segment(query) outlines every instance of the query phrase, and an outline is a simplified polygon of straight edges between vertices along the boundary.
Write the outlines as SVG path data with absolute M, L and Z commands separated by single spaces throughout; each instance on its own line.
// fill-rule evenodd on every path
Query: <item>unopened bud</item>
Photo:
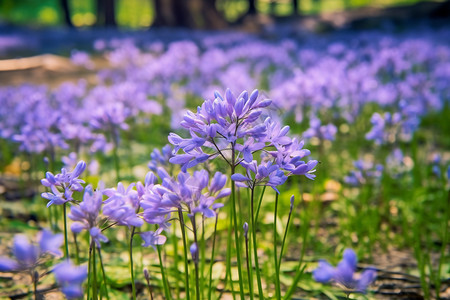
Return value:
M 150 276 L 148 271 L 145 267 L 144 270 L 144 275 L 147 281 L 150 279 Z
M 290 199 L 290 211 L 292 211 L 294 206 L 295 197 L 293 194 Z
M 194 243 L 190 246 L 190 250 L 192 257 L 193 261 L 196 263 L 198 263 L 198 248 L 196 243 Z
M 247 222 L 245 222 L 243 226 L 244 234 L 244 236 L 247 240 L 248 234 L 249 227 Z

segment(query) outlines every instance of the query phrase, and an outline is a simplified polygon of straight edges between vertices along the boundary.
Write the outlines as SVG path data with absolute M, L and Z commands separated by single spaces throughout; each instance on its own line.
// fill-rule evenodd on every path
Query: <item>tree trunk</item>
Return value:
M 204 27 L 207 29 L 222 29 L 226 27 L 227 27 L 227 22 L 220 12 L 217 10 L 216 5 L 216 0 L 202 0 L 201 13 L 203 17 L 204 21 Z
M 105 3 L 104 0 L 97 0 L 96 3 L 96 26 L 103 26 L 104 24 L 105 7 Z
M 256 0 L 248 0 L 249 7 L 247 13 L 247 14 L 252 15 L 256 14 L 257 10 L 256 12 Z
M 117 26 L 115 14 L 115 0 L 105 0 L 105 21 L 104 25 L 107 27 L 115 27 Z
M 64 21 L 66 25 L 67 26 L 71 28 L 75 27 L 74 26 L 71 19 L 69 3 L 68 4 L 68 0 L 60 0 L 60 4 L 63 12 L 64 17 Z
M 96 25 L 98 26 L 111 27 L 115 27 L 117 26 L 115 14 L 115 0 L 98 0 L 96 1 L 97 7 L 97 20 Z
M 294 15 L 298 15 L 299 13 L 299 0 L 292 0 L 293 9 L 294 13 Z
M 155 17 L 154 21 L 151 26 L 157 27 L 174 26 L 175 23 L 172 8 L 172 0 L 149 0 L 154 3 Z
M 188 0 L 172 0 L 172 11 L 175 23 L 175 26 L 182 27 L 192 28 L 195 27 L 195 23 L 192 17 L 192 15 L 188 2 L 191 2 Z

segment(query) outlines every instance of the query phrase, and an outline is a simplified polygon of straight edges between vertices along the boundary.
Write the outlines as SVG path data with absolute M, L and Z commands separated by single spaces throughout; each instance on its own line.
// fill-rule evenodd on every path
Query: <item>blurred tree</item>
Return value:
M 299 0 L 292 0 L 293 12 L 294 16 L 295 15 L 299 14 Z
M 227 23 L 221 13 L 216 9 L 216 0 L 153 0 L 155 12 L 155 18 L 152 26 L 159 27 L 176 27 L 197 28 L 218 29 L 226 27 Z
M 195 27 L 195 24 L 189 4 L 193 1 L 185 0 L 171 0 L 172 7 L 172 11 L 174 18 L 176 27 L 184 27 L 191 28 Z
M 227 22 L 224 17 L 217 9 L 216 0 L 201 0 L 201 9 L 199 13 L 203 18 L 203 26 L 207 29 L 221 29 L 226 27 L 227 26 Z
M 256 14 L 257 10 L 256 12 L 256 0 L 248 0 L 248 6 L 249 4 L 247 14 L 252 15 Z
M 149 1 L 154 3 L 154 10 L 155 14 L 154 21 L 152 25 L 152 26 L 157 27 L 169 26 L 173 23 L 171 19 L 171 15 L 170 8 L 168 5 L 169 1 L 165 0 L 151 0 Z
M 60 0 L 60 4 L 63 12 L 65 25 L 71 28 L 74 28 L 73 21 L 72 23 L 70 9 L 69 5 L 68 0 Z
M 99 26 L 112 27 L 116 27 L 117 25 L 115 13 L 115 0 L 98 0 L 96 1 L 97 5 L 97 25 Z

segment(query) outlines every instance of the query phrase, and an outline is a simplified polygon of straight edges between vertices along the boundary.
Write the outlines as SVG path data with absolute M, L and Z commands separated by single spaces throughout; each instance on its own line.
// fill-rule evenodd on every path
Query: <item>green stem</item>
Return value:
M 295 289 L 303 274 L 306 267 L 306 264 L 302 267 L 304 255 L 305 255 L 307 242 L 308 234 L 309 214 L 305 214 L 305 218 L 303 221 L 303 231 L 301 232 L 302 236 L 302 240 L 303 242 L 300 256 L 296 273 L 293 283 L 284 296 L 284 299 L 291 299 L 292 294 L 294 293 Z M 303 197 L 300 198 L 301 204 L 303 200 Z
M 443 238 L 443 242 L 441 248 L 439 261 L 438 266 L 437 275 L 437 279 L 435 284 L 436 296 L 439 300 L 440 296 L 440 293 L 441 279 L 440 279 L 442 267 L 446 256 L 445 251 L 448 244 L 447 239 L 448 241 L 448 228 L 449 230 L 448 222 L 450 219 L 450 189 L 448 192 L 448 198 L 446 199 L 445 210 L 445 216 L 446 216 L 444 224 L 443 222 L 444 229 Z
M 264 299 L 262 285 L 260 270 L 259 265 L 257 249 L 256 232 L 256 225 L 254 213 L 254 188 L 252 188 L 251 191 L 251 215 L 250 219 L 251 223 L 250 226 L 252 230 L 252 234 L 253 248 L 254 254 L 255 266 L 257 277 L 258 291 L 259 299 L 262 300 Z
M 226 269 L 225 282 L 224 284 L 226 288 L 228 281 L 229 279 L 232 294 L 233 300 L 235 300 L 235 295 L 234 288 L 231 271 L 231 265 L 232 245 L 232 230 L 233 226 L 232 217 L 228 218 L 229 223 L 228 226 L 227 240 L 226 261 Z M 229 212 L 231 216 L 233 208 L 230 206 L 229 207 L 230 211 Z
M 247 273 L 249 285 L 249 289 L 250 299 L 252 300 L 254 299 L 253 286 L 253 280 L 251 270 L 249 254 L 249 243 L 247 233 L 245 237 L 246 256 Z
M 208 295 L 208 299 L 211 299 L 212 285 L 212 271 L 214 262 L 215 252 L 216 235 L 217 231 L 218 218 L 217 211 L 216 213 L 215 224 L 213 236 L 212 248 L 212 252 L 210 261 L 209 274 L 209 278 Z
M 76 255 L 76 260 L 78 266 L 80 264 L 79 251 L 79 246 L 77 241 L 77 237 L 75 233 L 73 233 L 73 237 L 75 245 Z
M 114 136 L 114 131 L 113 134 L 113 139 L 114 143 L 113 148 L 113 154 L 114 162 L 116 177 L 117 182 L 119 182 L 121 180 L 120 175 L 120 165 L 118 153 L 118 142 L 117 142 L 115 137 Z
M 91 298 L 90 299 L 90 294 L 92 279 L 91 281 L 92 273 L 92 243 L 91 241 L 89 249 L 88 264 L 88 275 L 87 292 L 87 298 L 85 299 L 90 300 Z
M 289 213 L 287 222 L 286 227 L 283 238 L 280 252 L 279 259 L 279 263 L 278 268 L 280 271 L 281 262 L 283 254 L 283 252 L 285 245 L 286 240 L 289 229 L 290 222 L 292 214 L 293 208 L 293 203 L 291 203 L 291 207 Z
M 174 252 L 174 263 L 172 266 L 173 271 L 175 276 L 175 288 L 177 299 L 180 299 L 179 277 L 178 266 L 179 257 L 178 256 L 178 239 L 176 235 L 177 234 L 172 234 L 172 241 Z M 177 224 L 173 223 L 173 232 L 176 232 L 176 225 Z
M 161 254 L 161 250 L 159 245 L 157 245 L 158 258 L 159 258 L 160 269 L 162 277 L 164 291 L 165 295 L 165 299 L 171 300 L 170 289 L 167 282 L 164 270 L 163 262 Z
M 190 300 L 189 276 L 188 271 L 188 261 L 187 244 L 185 231 L 183 214 L 181 208 L 179 208 L 178 211 L 179 219 L 181 228 L 183 244 L 184 252 L 185 275 L 185 290 L 186 296 L 185 296 L 187 300 Z
M 130 267 L 131 280 L 132 288 L 132 299 L 135 300 L 136 300 L 136 291 L 134 274 L 133 259 L 133 239 L 136 227 L 132 225 L 131 232 L 129 248 Z
M 266 186 L 264 186 L 262 191 L 260 197 L 257 210 L 256 213 L 255 220 L 258 220 L 260 210 L 262 202 L 263 197 L 266 189 Z
M 279 274 L 279 270 L 277 248 L 277 220 L 278 200 L 278 193 L 276 193 L 275 201 L 275 205 L 273 229 L 273 233 L 274 245 L 273 243 L 274 250 L 273 248 L 274 253 L 273 257 L 274 257 L 275 270 L 276 274 L 275 283 L 276 298 L 279 300 L 281 299 L 280 281 Z
M 107 284 L 106 275 L 105 271 L 101 254 L 101 250 L 100 247 L 97 247 L 97 249 L 99 257 L 101 268 L 104 285 L 104 288 L 106 296 L 107 299 L 109 300 L 109 297 Z
M 199 250 L 198 249 L 198 245 L 197 230 L 196 226 L 195 213 L 191 218 L 192 227 L 194 235 L 194 241 L 197 246 L 197 251 L 196 256 L 198 257 L 193 258 L 195 270 L 195 277 L 196 295 L 196 300 L 200 300 L 199 278 L 199 274 L 198 255 Z
M 231 204 L 232 208 L 232 215 L 234 223 L 234 230 L 235 242 L 237 261 L 239 280 L 239 281 L 240 291 L 239 289 L 241 299 L 245 299 L 244 294 L 243 279 L 242 272 L 241 259 L 241 255 L 239 237 L 239 231 L 237 222 L 236 201 L 236 190 L 235 183 L 233 180 L 232 185 L 232 198 L 231 196 L 232 202 Z M 235 157 L 234 148 L 233 146 L 232 155 L 232 161 L 234 164 Z M 233 175 L 235 172 L 235 167 L 236 166 L 232 165 L 231 174 Z
M 93 299 L 97 300 L 98 299 L 97 282 L 97 275 L 96 264 L 96 260 L 95 249 L 93 252 L 91 249 L 92 253 L 92 260 L 93 282 L 92 289 L 93 295 Z M 94 241 L 92 241 L 91 244 L 91 248 L 95 247 L 94 246 Z
M 66 207 L 67 203 L 64 203 L 63 206 L 64 225 L 64 233 L 65 251 L 65 259 L 69 259 L 68 241 L 67 226 L 67 218 Z
M 202 297 L 203 299 L 204 297 L 204 291 L 206 290 L 205 285 L 205 275 L 204 273 L 206 261 L 206 254 L 205 235 L 205 218 L 206 217 L 202 216 L 202 227 L 201 244 L 200 248 L 201 258 L 200 263 L 201 277 Z

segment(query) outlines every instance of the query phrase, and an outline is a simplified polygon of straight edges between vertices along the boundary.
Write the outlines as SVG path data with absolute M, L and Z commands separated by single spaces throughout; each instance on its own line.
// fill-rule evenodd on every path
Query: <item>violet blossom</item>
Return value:
M 65 168 L 62 168 L 61 173 L 54 175 L 50 172 L 46 172 L 46 178 L 41 180 L 42 185 L 50 188 L 52 192 L 46 192 L 41 194 L 42 197 L 49 200 L 47 207 L 53 204 L 57 205 L 61 205 L 65 203 L 73 200 L 72 196 L 74 191 L 82 192 L 83 188 L 82 184 L 85 182 L 77 177 L 79 177 L 82 174 L 86 167 L 86 163 L 83 161 L 79 161 L 72 172 L 68 172 Z
M 57 257 L 62 256 L 62 253 L 60 249 L 63 243 L 63 234 L 54 234 L 48 230 L 44 230 L 39 232 L 37 236 L 38 243 L 30 242 L 27 236 L 21 234 L 15 235 L 12 251 L 15 259 L 11 259 L 6 257 L 0 257 L 0 272 L 16 272 L 34 269 L 38 265 L 40 261 L 47 253 Z
M 313 278 L 318 282 L 324 283 L 335 282 L 341 285 L 349 291 L 365 292 L 368 286 L 373 283 L 376 277 L 376 271 L 370 268 L 365 270 L 358 276 L 355 274 L 357 266 L 357 257 L 355 253 L 352 249 L 345 249 L 344 251 L 343 258 L 339 264 L 335 267 L 331 266 L 327 261 L 321 260 L 318 266 L 313 272 Z

